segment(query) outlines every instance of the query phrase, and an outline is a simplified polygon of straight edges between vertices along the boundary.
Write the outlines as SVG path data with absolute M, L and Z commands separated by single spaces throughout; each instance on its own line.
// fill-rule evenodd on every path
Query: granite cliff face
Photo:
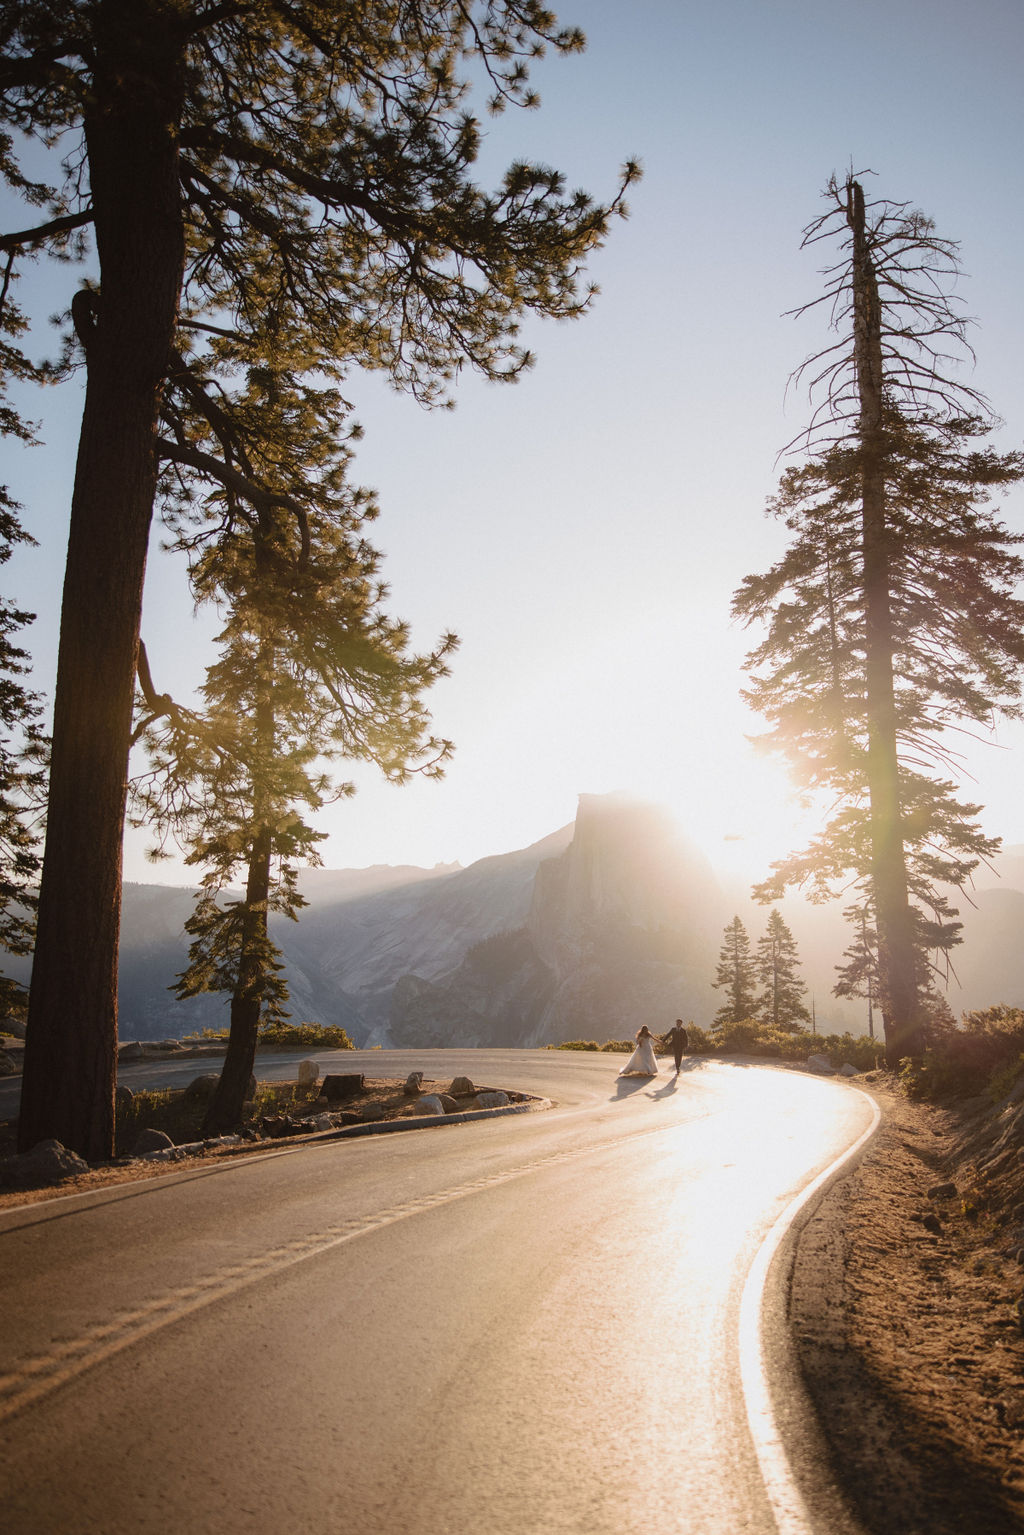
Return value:
M 482 1044 L 537 1045 L 574 1037 L 626 1037 L 645 1022 L 663 1032 L 675 1016 L 705 1010 L 710 996 L 706 957 L 722 898 L 707 860 L 681 839 L 664 811 L 617 796 L 582 796 L 571 840 L 560 853 L 537 864 L 525 920 L 471 947 L 454 969 L 430 979 L 417 974 L 401 978 L 394 990 L 387 1032 L 394 1044 L 425 1043 L 425 1029 L 436 1044 L 445 1019 L 461 1041 Z

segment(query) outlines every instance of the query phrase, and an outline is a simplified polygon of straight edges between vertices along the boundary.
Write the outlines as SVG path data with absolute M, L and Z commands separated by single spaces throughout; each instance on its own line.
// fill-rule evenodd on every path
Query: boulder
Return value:
M 183 1050 L 183 1046 L 179 1040 L 175 1039 L 167 1039 L 152 1043 L 149 1048 L 157 1051 L 170 1053 Z
M 88 1164 L 74 1152 L 64 1147 L 58 1140 L 51 1139 L 40 1142 L 27 1153 L 6 1159 L 3 1170 L 3 1181 L 12 1187 L 54 1185 L 88 1171 Z
M 215 1092 L 220 1079 L 219 1074 L 215 1073 L 206 1073 L 193 1078 L 185 1087 L 183 1095 L 186 1101 L 193 1102 L 208 1102 Z
M 942 1233 L 943 1229 L 942 1223 L 937 1215 L 932 1212 L 928 1212 L 924 1217 L 922 1223 L 925 1229 L 934 1234 L 938 1235 Z
M 421 1091 L 424 1074 L 422 1071 L 412 1071 L 407 1077 L 403 1090 L 406 1096 L 415 1097 L 419 1095 Z
M 118 1051 L 118 1061 L 129 1061 L 142 1059 L 145 1053 L 141 1041 L 129 1041 L 120 1045 Z
M 509 1095 L 503 1091 L 493 1090 L 485 1090 L 477 1093 L 475 1106 L 480 1109 L 490 1109 L 507 1106 L 510 1102 Z
M 443 1110 L 446 1114 L 450 1114 L 460 1112 L 463 1107 L 449 1094 L 441 1092 L 438 1096 L 442 1105 Z
M 333 1101 L 354 1095 L 363 1091 L 365 1083 L 364 1074 L 360 1073 L 349 1073 L 345 1074 L 329 1074 L 324 1077 L 322 1085 L 322 1093 L 329 1101 Z
M 860 1075 L 858 1068 L 848 1062 L 841 1065 L 838 1073 L 841 1077 L 850 1078 Z
M 834 1075 L 833 1068 L 827 1057 L 819 1054 L 812 1054 L 807 1059 L 807 1065 L 808 1069 L 816 1073 L 821 1074 Z
M 441 1097 L 429 1094 L 422 1096 L 417 1107 L 420 1114 L 436 1116 L 443 1116 L 445 1112 Z
M 12 1056 L 6 1050 L 0 1050 L 0 1077 L 16 1074 L 18 1068 Z
M 263 1135 L 268 1138 L 277 1139 L 308 1133 L 313 1129 L 313 1122 L 308 1120 L 300 1121 L 287 1114 L 262 1117 L 259 1121 L 259 1127 Z
M 132 1156 L 142 1156 L 154 1151 L 163 1150 L 173 1146 L 173 1142 L 170 1136 L 160 1130 L 150 1127 L 140 1131 L 132 1149 Z
M 315 1117 L 313 1122 L 317 1131 L 329 1131 L 335 1127 L 333 1117 L 328 1113 L 321 1113 Z
M 471 1079 L 466 1076 L 456 1076 L 452 1081 L 448 1091 L 450 1095 L 455 1097 L 475 1095 L 476 1089 Z
M 929 1199 L 941 1200 L 955 1197 L 958 1191 L 955 1182 L 948 1181 L 931 1186 L 927 1191 Z
M 312 1060 L 305 1060 L 298 1064 L 297 1083 L 300 1089 L 311 1089 L 318 1081 L 320 1072 L 318 1063 Z
M 119 1106 L 123 1105 L 127 1106 L 133 1102 L 135 1096 L 132 1090 L 125 1085 L 118 1085 L 115 1090 L 115 1104 Z

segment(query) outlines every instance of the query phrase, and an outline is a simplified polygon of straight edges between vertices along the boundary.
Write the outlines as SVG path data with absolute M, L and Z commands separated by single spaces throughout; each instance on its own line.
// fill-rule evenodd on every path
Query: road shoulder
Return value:
M 977 1177 L 960 1117 L 881 1090 L 882 1126 L 858 1165 L 827 1193 L 797 1240 L 790 1277 L 789 1313 L 797 1363 L 827 1445 L 829 1471 L 865 1530 L 875 1535 L 956 1535 L 983 1530 L 989 1535 L 1019 1535 L 1024 1526 L 1024 1346 L 1016 1306 L 1021 1290 L 1021 1269 L 1007 1249 L 1006 1219 L 972 1205 Z M 929 1192 L 953 1180 L 956 1196 L 929 1197 Z

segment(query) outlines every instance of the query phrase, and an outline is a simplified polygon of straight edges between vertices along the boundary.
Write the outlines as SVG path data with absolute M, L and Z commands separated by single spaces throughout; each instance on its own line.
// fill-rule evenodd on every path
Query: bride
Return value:
M 643 1025 L 635 1036 L 636 1048 L 618 1074 L 620 1077 L 632 1075 L 645 1076 L 652 1076 L 660 1074 L 654 1051 L 654 1038 L 647 1026 Z

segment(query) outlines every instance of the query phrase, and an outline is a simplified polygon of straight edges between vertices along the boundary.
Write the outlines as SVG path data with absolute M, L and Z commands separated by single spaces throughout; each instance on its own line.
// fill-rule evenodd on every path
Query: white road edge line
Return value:
M 779 1535 L 815 1535 L 815 1529 L 796 1482 L 774 1414 L 766 1367 L 762 1319 L 764 1294 L 769 1271 L 781 1245 L 801 1210 L 875 1134 L 882 1116 L 877 1102 L 856 1088 L 872 1109 L 872 1123 L 840 1157 L 814 1178 L 781 1213 L 763 1241 L 748 1272 L 740 1302 L 738 1333 L 740 1377 L 750 1431 L 762 1478 Z

